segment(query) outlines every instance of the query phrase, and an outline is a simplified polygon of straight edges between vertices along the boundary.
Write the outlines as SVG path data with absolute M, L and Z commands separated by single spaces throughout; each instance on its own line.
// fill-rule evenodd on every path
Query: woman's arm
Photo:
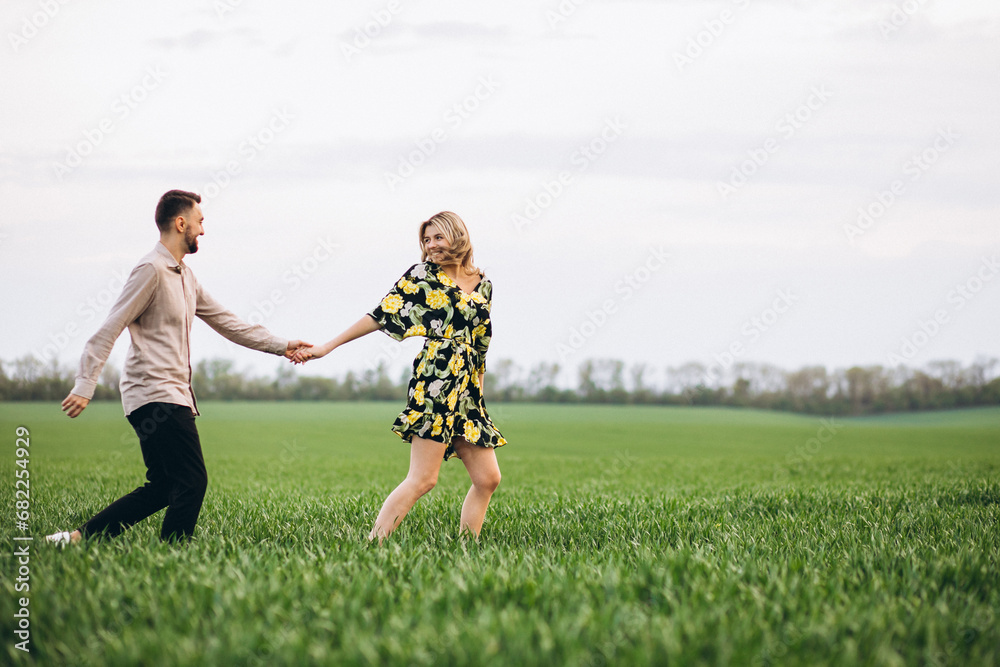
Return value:
M 303 363 L 310 359 L 323 357 L 336 348 L 346 343 L 378 330 L 380 326 L 371 316 L 366 314 L 358 321 L 336 337 L 324 344 L 301 349 L 294 353 L 291 359 L 294 363 Z

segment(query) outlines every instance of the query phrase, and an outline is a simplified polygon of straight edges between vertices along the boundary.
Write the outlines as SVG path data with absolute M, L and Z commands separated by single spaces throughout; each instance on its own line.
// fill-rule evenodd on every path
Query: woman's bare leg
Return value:
M 494 449 L 470 444 L 463 438 L 457 438 L 455 442 L 456 453 L 460 457 L 470 476 L 472 484 L 463 504 L 460 523 L 460 534 L 468 531 L 478 540 L 486 512 L 493 493 L 501 482 L 501 475 Z
M 378 538 L 379 543 L 392 533 L 419 498 L 435 487 L 446 448 L 446 444 L 417 437 L 413 437 L 411 444 L 410 467 L 406 478 L 390 494 L 384 502 L 369 536 L 369 541 Z

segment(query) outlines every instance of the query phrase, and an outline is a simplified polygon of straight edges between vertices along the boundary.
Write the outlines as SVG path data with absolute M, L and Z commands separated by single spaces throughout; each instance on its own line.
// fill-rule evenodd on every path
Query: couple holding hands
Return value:
M 419 225 L 420 262 L 407 270 L 376 308 L 327 343 L 320 345 L 278 338 L 262 326 L 248 324 L 223 307 L 204 290 L 182 258 L 197 251 L 199 237 L 204 234 L 200 195 L 173 189 L 162 196 L 154 213 L 161 240 L 134 268 L 102 327 L 86 344 L 73 390 L 61 404 L 68 416 L 77 417 L 87 406 L 115 342 L 127 326 L 132 340 L 119 382 L 126 418 L 139 437 L 147 482 L 114 502 L 74 531 L 56 532 L 45 539 L 61 546 L 99 535 L 113 536 L 166 507 L 161 536 L 163 540 L 188 540 L 193 534 L 207 486 L 207 475 L 195 421 L 198 410 L 191 384 L 190 328 L 197 316 L 220 334 L 245 347 L 284 356 L 296 364 L 323 357 L 341 345 L 380 329 L 396 340 L 418 335 L 428 339 L 414 361 L 406 407 L 391 427 L 411 447 L 408 476 L 386 498 L 368 537 L 381 542 L 395 529 L 417 500 L 435 486 L 442 461 L 457 455 L 463 462 L 473 482 L 462 507 L 460 530 L 478 538 L 490 499 L 501 478 L 494 450 L 506 442 L 487 414 L 483 395 L 485 359 L 491 336 L 491 282 L 473 264 L 473 250 L 466 225 L 452 212 L 440 212 Z

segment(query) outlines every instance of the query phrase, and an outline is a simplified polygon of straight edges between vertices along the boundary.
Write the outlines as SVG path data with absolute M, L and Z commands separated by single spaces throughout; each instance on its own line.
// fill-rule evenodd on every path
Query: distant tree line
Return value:
M 906 367 L 860 366 L 830 371 L 822 366 L 809 366 L 790 372 L 769 364 L 736 363 L 723 375 L 697 362 L 666 368 L 662 373 L 646 363 L 627 365 L 615 359 L 587 359 L 577 367 L 575 387 L 559 386 L 560 364 L 542 362 L 526 370 L 509 359 L 492 363 L 486 376 L 486 397 L 491 402 L 507 401 L 557 403 L 734 406 L 828 415 L 856 415 L 994 405 L 1000 405 L 999 360 L 980 358 L 967 366 L 955 361 L 935 361 L 918 370 Z M 349 371 L 339 377 L 303 375 L 290 365 L 281 367 L 273 377 L 255 377 L 237 369 L 233 361 L 221 359 L 199 361 L 193 373 L 193 385 L 198 398 L 209 400 L 331 401 L 400 400 L 405 394 L 409 371 L 392 380 L 385 364 L 360 373 Z M 53 362 L 46 364 L 29 355 L 10 362 L 0 361 L 0 401 L 61 401 L 72 388 L 74 372 Z M 119 399 L 117 369 L 107 365 L 93 399 L 102 400 Z
M 643 363 L 628 366 L 620 360 L 608 359 L 586 360 L 577 367 L 577 387 L 559 389 L 554 382 L 560 371 L 559 364 L 539 364 L 526 372 L 507 359 L 492 365 L 487 377 L 487 400 L 580 403 L 686 405 L 744 407 L 829 415 L 855 415 L 993 405 L 1000 405 L 1000 361 L 993 359 L 979 358 L 967 367 L 955 361 L 932 361 L 923 370 L 905 367 L 859 366 L 831 371 L 822 366 L 807 366 L 795 371 L 787 371 L 770 364 L 736 363 L 722 375 L 703 364 L 694 362 L 665 369 L 665 382 L 656 383 L 657 368 Z

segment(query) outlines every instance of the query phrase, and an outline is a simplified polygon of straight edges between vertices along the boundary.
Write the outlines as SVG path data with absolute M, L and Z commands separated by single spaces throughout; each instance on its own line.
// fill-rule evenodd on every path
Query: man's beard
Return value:
M 187 245 L 187 252 L 190 254 L 196 253 L 198 250 L 198 235 L 190 235 L 192 236 L 185 235 L 185 241 Z

